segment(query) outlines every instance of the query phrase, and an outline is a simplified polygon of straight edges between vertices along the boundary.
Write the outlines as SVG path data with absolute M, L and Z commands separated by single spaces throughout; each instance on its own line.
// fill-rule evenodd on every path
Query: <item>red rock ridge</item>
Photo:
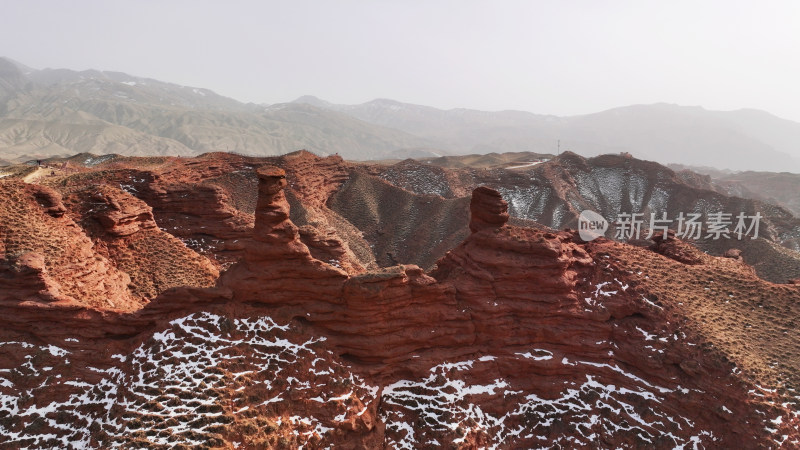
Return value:
M 0 279 L 0 300 L 7 308 L 16 307 L 23 302 L 59 302 L 70 305 L 90 305 L 95 307 L 128 310 L 139 309 L 140 303 L 130 296 L 127 287 L 130 282 L 128 275 L 116 269 L 112 263 L 95 252 L 92 242 L 72 219 L 64 215 L 65 209 L 59 194 L 46 187 L 15 182 L 1 182 L 0 195 L 5 199 L 0 206 L 0 215 L 3 221 L 4 259 L 0 264 L 3 275 Z
M 79 205 L 92 206 L 93 216 L 107 233 L 116 237 L 130 236 L 144 230 L 154 229 L 158 228 L 153 217 L 152 210 L 146 203 L 105 187 L 97 187 L 86 192 L 87 196 L 80 196 L 73 202 Z
M 330 197 L 349 177 L 349 165 L 340 156 L 332 156 L 321 158 L 305 150 L 301 150 L 284 156 L 280 158 L 281 166 L 285 168 L 289 175 L 287 182 L 290 187 L 307 207 L 324 207 Z
M 754 447 L 765 439 L 764 419 L 751 407 L 747 384 L 732 374 L 731 365 L 713 352 L 682 339 L 680 325 L 661 306 L 649 304 L 621 274 L 609 272 L 600 254 L 593 254 L 569 232 L 553 233 L 507 226 L 507 206 L 498 193 L 480 187 L 472 204 L 472 235 L 438 262 L 438 268 L 428 275 L 416 266 L 399 266 L 354 277 L 313 257 L 290 218 L 285 194 L 286 176 L 282 169 L 267 167 L 258 170 L 259 194 L 252 240 L 247 242 L 243 259 L 223 274 L 215 289 L 172 289 L 132 315 L 110 314 L 96 309 L 50 312 L 46 321 L 81 329 L 80 334 L 116 340 L 115 348 L 137 344 L 171 319 L 196 311 L 222 310 L 231 315 L 249 308 L 262 308 L 272 317 L 295 320 L 327 337 L 330 348 L 380 385 L 387 386 L 406 377 L 427 377 L 435 364 L 487 356 L 496 363 L 483 365 L 469 376 L 484 385 L 501 376 L 512 391 L 551 402 L 574 386 L 601 384 L 620 392 L 630 408 L 648 409 L 649 404 L 671 417 L 691 412 L 692 427 L 676 421 L 661 423 L 660 431 L 689 440 L 695 428 L 710 432 L 715 445 Z M 500 417 L 509 411 L 502 395 L 484 399 L 481 410 Z M 618 441 L 612 432 L 597 430 L 609 446 L 647 445 L 639 440 Z M 65 329 L 35 329 L 40 336 L 64 335 Z M 583 411 L 584 415 L 617 414 L 599 408 Z M 487 438 L 476 432 L 468 441 L 477 446 Z M 548 428 L 554 436 L 566 432 L 556 426 Z M 659 394 L 642 393 L 642 385 Z M 724 414 L 725 405 L 737 414 Z M 661 420 L 653 415 L 648 423 Z
M 144 202 L 121 190 L 101 184 L 76 191 L 67 196 L 70 214 L 95 242 L 97 252 L 116 263 L 117 267 L 131 276 L 130 288 L 133 294 L 142 299 L 150 300 L 169 288 L 184 286 L 199 287 L 212 287 L 220 274 L 208 259 L 187 248 L 182 241 L 159 229 L 154 219 L 152 209 Z

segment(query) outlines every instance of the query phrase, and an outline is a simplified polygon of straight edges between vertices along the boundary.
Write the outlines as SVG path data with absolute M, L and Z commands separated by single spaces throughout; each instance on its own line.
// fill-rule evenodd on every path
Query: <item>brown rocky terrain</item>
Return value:
M 370 173 L 406 190 L 419 194 L 434 194 L 447 198 L 459 198 L 475 186 L 486 185 L 498 190 L 509 202 L 509 212 L 513 217 L 530 220 L 555 229 L 577 228 L 579 212 L 588 209 L 598 212 L 611 223 L 606 236 L 614 238 L 619 228 L 614 223 L 621 214 L 641 214 L 641 239 L 647 236 L 652 212 L 658 220 L 665 212 L 672 228 L 677 230 L 679 214 L 701 213 L 702 235 L 692 241 L 705 251 L 719 256 L 732 248 L 740 249 L 746 262 L 754 266 L 761 277 L 777 282 L 785 282 L 800 276 L 800 222 L 790 211 L 766 202 L 760 197 L 753 198 L 732 196 L 721 191 L 709 178 L 690 172 L 676 172 L 659 164 L 619 155 L 605 155 L 589 159 L 567 152 L 550 161 L 535 164 L 517 161 L 512 169 L 477 167 L 442 169 L 435 165 L 409 160 L 386 166 L 369 165 Z M 706 227 L 710 213 L 730 213 L 729 231 L 733 231 L 737 224 L 736 216 L 743 212 L 746 216 L 761 215 L 758 239 L 751 239 L 753 232 L 748 236 L 718 239 L 708 236 Z M 450 157 L 450 165 L 457 166 L 456 157 Z M 466 158 L 461 162 L 468 163 L 473 159 Z
M 647 236 L 651 213 L 668 215 L 676 229 L 679 214 L 700 213 L 702 221 L 709 221 L 709 214 L 722 211 L 731 215 L 731 231 L 737 214 L 761 215 L 759 239 L 738 238 L 709 239 L 704 232 L 694 243 L 711 254 L 721 255 L 732 248 L 740 249 L 746 262 L 755 267 L 760 276 L 780 283 L 800 277 L 800 222 L 788 211 L 763 201 L 724 195 L 706 178 L 686 172 L 675 172 L 658 164 L 615 155 L 586 159 L 568 152 L 547 163 L 532 162 L 530 153 L 492 159 L 502 161 L 499 168 L 444 168 L 432 163 L 409 160 L 390 165 L 349 163 L 337 157 L 319 158 L 305 151 L 280 157 L 264 159 L 212 153 L 195 159 L 163 158 L 81 157 L 72 160 L 89 164 L 89 168 L 73 165 L 64 183 L 81 186 L 95 182 L 110 183 L 129 191 L 153 207 L 157 224 L 196 250 L 213 258 L 220 268 L 229 265 L 242 255 L 241 241 L 253 224 L 255 182 L 254 167 L 265 162 L 286 168 L 290 187 L 286 195 L 292 206 L 292 220 L 300 226 L 303 238 L 320 258 L 337 261 L 343 258 L 344 267 L 352 273 L 358 268 L 408 263 L 431 269 L 436 260 L 466 236 L 466 198 L 474 187 L 484 184 L 500 191 L 509 201 L 512 224 L 576 229 L 578 213 L 587 208 L 598 212 L 610 221 L 609 238 L 618 233 L 614 221 L 622 213 L 638 213 L 642 221 L 641 239 Z M 474 158 L 466 157 L 460 162 L 451 156 L 448 165 L 475 164 Z M 349 247 L 343 252 L 330 249 L 342 247 L 337 238 Z M 45 177 L 44 184 L 52 184 L 52 177 Z
M 302 152 L 268 160 L 223 154 L 151 160 L 116 159 L 23 183 L 16 176 L 2 180 L 0 301 L 5 309 L 0 330 L 0 438 L 4 446 L 36 448 L 83 447 L 320 448 L 479 448 L 771 448 L 800 446 L 799 337 L 793 322 L 798 313 L 798 287 L 767 282 L 735 252 L 715 258 L 678 239 L 655 236 L 647 248 L 600 238 L 586 244 L 575 232 L 508 224 L 522 208 L 497 188 L 460 186 L 469 196 L 420 195 L 379 177 L 388 171 Z M 580 176 L 610 168 L 611 160 L 589 161 L 587 169 L 568 157 L 536 168 L 551 178 L 552 199 L 571 198 Z M 381 261 L 382 255 L 437 262 L 430 272 L 406 261 Z M 504 173 L 483 169 L 454 177 L 499 177 Z M 504 174 L 513 181 L 532 178 L 526 167 Z M 654 192 L 667 185 L 656 170 Z M 555 199 L 544 210 L 559 210 Z
M 118 268 L 131 276 L 132 294 L 145 299 L 152 299 L 165 290 L 173 287 L 186 286 L 208 287 L 213 285 L 219 275 L 217 268 L 207 259 L 186 247 L 179 239 L 159 229 L 154 219 L 151 206 L 124 191 L 100 184 L 73 192 L 65 199 L 70 214 L 82 227 L 95 243 L 96 251 L 116 263 Z
M 66 213 L 66 208 L 59 193 L 44 186 L 11 181 L 0 184 L 3 199 L 2 206 L 2 266 L 3 300 L 11 302 L 7 307 L 12 308 L 14 302 L 40 301 L 44 304 L 60 303 L 86 305 L 127 310 L 135 310 L 142 305 L 129 293 L 128 286 L 131 281 L 129 275 L 120 271 L 107 259 L 95 251 L 93 243 Z

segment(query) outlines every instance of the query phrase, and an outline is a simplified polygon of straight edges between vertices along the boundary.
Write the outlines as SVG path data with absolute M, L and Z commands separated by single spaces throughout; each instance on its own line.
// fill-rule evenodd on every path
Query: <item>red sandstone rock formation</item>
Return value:
M 221 285 L 235 287 L 237 297 L 268 303 L 285 301 L 297 304 L 317 296 L 327 297 L 339 295 L 346 273 L 339 269 L 313 258 L 306 245 L 300 241 L 297 227 L 289 220 L 289 206 L 283 191 L 287 184 L 285 170 L 275 167 L 263 167 L 258 170 L 258 204 L 256 210 L 252 241 L 248 242 L 243 260 L 224 273 L 220 281 Z
M 365 268 L 358 259 L 354 256 L 347 243 L 341 239 L 335 229 L 331 227 L 326 227 L 322 230 L 320 225 L 317 226 L 306 225 L 298 227 L 299 237 L 302 242 L 307 246 L 310 252 L 315 259 L 325 262 L 335 267 L 339 268 L 352 275 L 364 272 Z
M 65 208 L 58 194 L 44 187 L 14 182 L 2 182 L 0 186 L 0 195 L 4 200 L 0 205 L 0 216 L 2 220 L 4 247 L 2 264 L 5 268 L 1 280 L 0 301 L 10 308 L 26 301 L 43 302 L 57 301 L 72 305 L 89 305 L 105 308 L 128 310 L 137 309 L 141 304 L 130 296 L 127 286 L 130 282 L 128 275 L 116 269 L 112 263 L 95 252 L 92 242 L 72 220 L 64 215 Z M 35 288 L 23 288 L 30 281 Z
M 92 205 L 93 215 L 107 233 L 117 237 L 129 236 L 144 230 L 158 228 L 153 218 L 152 209 L 147 204 L 127 196 L 121 205 L 120 197 L 126 197 L 121 193 L 112 191 L 107 188 L 98 187 L 90 191 L 88 199 L 84 198 L 77 199 L 80 205 Z
M 494 229 L 502 227 L 509 220 L 508 205 L 502 198 L 499 192 L 483 186 L 477 188 L 473 191 L 470 205 L 471 211 L 470 229 L 473 233 L 485 229 Z
M 153 216 L 152 209 L 144 202 L 123 191 L 108 186 L 98 185 L 75 191 L 67 197 L 71 215 L 83 228 L 96 244 L 98 253 L 115 262 L 116 266 L 131 277 L 130 287 L 133 294 L 142 299 L 151 299 L 168 289 L 181 286 L 198 287 L 212 287 L 220 274 L 209 260 L 186 247 L 183 242 L 158 228 Z
M 726 251 L 725 252 L 722 256 L 728 258 L 734 259 L 739 261 L 743 261 L 742 256 L 742 251 L 738 249 L 733 248 Z
M 253 223 L 251 217 L 233 208 L 230 200 L 224 190 L 218 186 L 201 184 L 175 184 L 168 183 L 149 185 L 153 191 L 141 197 L 153 207 L 159 226 L 175 236 L 182 239 L 198 251 L 216 255 L 221 263 L 227 263 L 237 260 L 242 254 L 243 246 L 240 241 L 249 234 Z
M 673 298 L 653 299 L 646 280 L 637 279 L 625 252 L 648 252 L 602 239 L 581 245 L 572 233 L 552 233 L 506 225 L 508 207 L 497 192 L 479 187 L 472 203 L 471 235 L 442 258 L 431 275 L 414 266 L 399 266 L 355 276 L 314 258 L 289 217 L 285 171 L 272 167 L 258 169 L 258 198 L 252 239 L 246 242 L 243 259 L 225 272 L 213 289 L 174 288 L 132 314 L 115 313 L 95 306 L 42 308 L 20 303 L 0 335 L 8 342 L 43 342 L 35 375 L 17 376 L 2 385 L 11 400 L 0 405 L 23 405 L 0 422 L 17 433 L 37 433 L 23 421 L 36 420 L 28 406 L 50 404 L 20 397 L 48 366 L 69 375 L 54 396 L 96 402 L 76 422 L 98 422 L 96 442 L 145 445 L 159 438 L 146 432 L 133 435 L 124 426 L 198 430 L 183 438 L 215 446 L 239 444 L 284 445 L 421 446 L 449 443 L 465 446 L 535 447 L 544 445 L 629 447 L 690 445 L 755 447 L 770 439 L 797 440 L 797 418 L 776 398 L 758 398 L 752 379 L 743 378 L 724 354 L 707 343 Z M 10 344 L 14 350 L 0 357 L 3 367 L 21 367 L 33 346 Z M 202 397 L 190 414 L 162 412 L 183 402 L 174 392 Z M 123 402 L 105 408 L 103 392 L 127 385 Z M 78 429 L 59 428 L 46 421 L 38 425 L 44 433 L 83 436 Z M 19 272 L 38 277 L 39 257 L 24 257 Z M 110 229 L 117 228 L 139 214 L 116 214 Z M 116 430 L 108 419 L 135 417 Z M 662 258 L 661 264 L 683 264 L 650 252 L 646 258 Z M 85 384 L 102 386 L 100 394 L 80 390 Z M 265 314 L 287 325 L 267 324 Z M 74 368 L 59 358 L 68 352 Z M 275 443 L 258 430 L 277 434 Z M 34 314 L 43 323 L 30 327 Z M 59 220 L 41 212 L 46 221 Z M 307 335 L 327 338 L 324 343 Z
M 320 158 L 309 152 L 303 150 L 282 157 L 279 162 L 288 173 L 288 184 L 295 193 L 307 207 L 324 207 L 330 197 L 349 177 L 349 166 L 338 156 L 332 156 L 324 158 Z
M 345 163 L 339 155 L 320 158 L 304 150 L 280 157 L 276 162 L 287 171 L 287 188 L 290 192 L 291 202 L 302 211 L 293 218 L 299 221 L 300 240 L 307 245 L 314 258 L 321 260 L 341 269 L 352 275 L 363 272 L 366 267 L 374 265 L 374 257 L 369 249 L 369 244 L 363 238 L 358 230 L 348 224 L 328 208 L 328 199 L 349 179 L 350 163 Z M 358 255 L 351 249 L 351 245 L 362 248 Z
M 2 297 L 2 301 L 36 301 L 53 302 L 58 301 L 60 295 L 58 283 L 52 280 L 48 273 L 44 257 L 41 253 L 29 252 L 21 255 L 13 263 L 4 256 L 3 261 L 0 265 L 0 285 L 4 291 Z
M 206 254 L 221 266 L 229 264 L 240 258 L 244 248 L 240 240 L 250 235 L 253 224 L 252 210 L 248 212 L 236 208 L 248 203 L 243 197 L 238 204 L 232 197 L 241 193 L 229 190 L 224 181 L 234 173 L 252 172 L 254 162 L 247 159 L 221 160 L 208 157 L 183 162 L 175 161 L 146 170 L 142 168 L 132 169 L 124 167 L 107 172 L 101 182 L 124 190 L 146 203 L 152 208 L 154 218 L 159 227 L 182 240 L 194 250 Z M 80 189 L 97 183 L 89 183 L 80 175 L 65 178 L 66 189 Z
M 655 243 L 650 247 L 651 250 L 685 264 L 700 264 L 702 260 L 701 252 L 697 248 L 679 240 L 675 239 L 675 234 L 671 229 L 665 238 L 662 232 L 655 233 L 652 239 Z
M 61 217 L 66 211 L 60 194 L 56 191 L 45 186 L 32 184 L 25 186 L 29 192 L 31 192 L 36 200 L 46 213 L 56 218 Z

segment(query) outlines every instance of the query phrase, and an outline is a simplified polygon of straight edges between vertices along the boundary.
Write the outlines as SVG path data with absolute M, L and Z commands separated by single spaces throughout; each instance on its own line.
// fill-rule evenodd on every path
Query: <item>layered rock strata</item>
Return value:
M 64 214 L 66 210 L 59 195 L 46 187 L 15 182 L 1 182 L 0 195 L 4 200 L 0 206 L 0 215 L 3 219 L 2 228 L 3 251 L 0 263 L 0 299 L 6 306 L 9 318 L 15 320 L 28 315 L 23 312 L 28 301 L 34 304 L 57 302 L 69 305 L 126 310 L 137 309 L 142 305 L 128 293 L 129 276 L 116 268 L 112 262 L 96 253 L 92 242 L 72 219 Z
M 98 185 L 75 191 L 66 197 L 71 216 L 94 241 L 98 253 L 113 261 L 117 267 L 131 277 L 130 288 L 132 293 L 143 300 L 153 299 L 167 289 L 184 286 L 199 287 L 210 287 L 214 285 L 219 275 L 217 268 L 206 258 L 189 249 L 181 240 L 160 229 L 155 222 L 152 210 L 145 202 L 124 191 L 104 185 Z
M 252 239 L 247 245 L 243 260 L 226 271 L 221 278 L 220 284 L 235 289 L 237 298 L 255 302 L 300 305 L 310 300 L 326 300 L 340 296 L 343 283 L 347 276 L 342 270 L 313 258 L 307 246 L 300 241 L 298 229 L 289 219 L 289 206 L 283 191 L 287 184 L 285 170 L 275 167 L 263 167 L 257 170 L 259 181 L 259 193 Z
M 416 266 L 398 266 L 355 276 L 314 258 L 289 217 L 285 172 L 273 166 L 258 169 L 258 200 L 252 239 L 246 243 L 243 259 L 223 274 L 214 289 L 172 288 L 132 315 L 115 313 L 95 307 L 52 309 L 41 315 L 49 326 L 26 328 L 17 323 L 3 332 L 47 342 L 73 335 L 106 347 L 101 356 L 80 351 L 74 358 L 82 364 L 100 364 L 96 359 L 134 356 L 146 346 L 178 345 L 182 336 L 207 338 L 204 347 L 233 342 L 239 328 L 252 326 L 253 315 L 263 315 L 326 338 L 324 345 L 377 387 L 372 401 L 366 388 L 352 402 L 367 419 L 346 421 L 334 431 L 315 431 L 335 443 L 393 442 L 419 446 L 440 439 L 469 446 L 496 445 L 533 447 L 552 442 L 579 445 L 638 446 L 698 443 L 718 447 L 756 446 L 770 437 L 766 422 L 782 411 L 779 406 L 759 407 L 747 390 L 755 387 L 737 376 L 731 363 L 696 338 L 667 303 L 656 303 L 628 282 L 630 275 L 616 271 L 601 249 L 623 245 L 601 240 L 582 245 L 571 232 L 554 233 L 507 226 L 507 206 L 498 193 L 482 187 L 476 190 L 472 204 L 471 236 L 441 259 L 429 275 Z M 269 402 L 297 402 L 296 411 L 304 410 L 304 403 L 326 401 L 322 396 L 303 400 L 305 386 L 323 373 L 315 374 Z M 264 402 L 244 404 L 268 414 Z M 295 353 L 311 345 L 284 344 Z M 37 260 L 32 257 L 23 270 L 36 270 Z M 209 317 L 203 326 L 195 324 L 202 317 Z M 163 331 L 181 325 L 182 331 Z M 236 349 L 233 358 L 245 357 Z

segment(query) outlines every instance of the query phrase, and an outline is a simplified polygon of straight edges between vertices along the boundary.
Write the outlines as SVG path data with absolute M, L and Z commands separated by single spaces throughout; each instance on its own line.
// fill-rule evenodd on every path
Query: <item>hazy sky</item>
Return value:
M 517 109 L 546 114 L 567 115 L 587 113 L 630 104 L 664 102 L 723 110 L 757 108 L 800 122 L 800 0 L 742 1 L 646 1 L 559 0 L 541 1 L 398 0 L 320 1 L 124 1 L 0 0 L 0 54 L 33 67 L 114 70 L 186 85 L 204 87 L 242 101 L 277 104 L 309 93 L 337 103 L 359 103 L 380 97 L 444 108 L 464 107 L 488 110 Z

